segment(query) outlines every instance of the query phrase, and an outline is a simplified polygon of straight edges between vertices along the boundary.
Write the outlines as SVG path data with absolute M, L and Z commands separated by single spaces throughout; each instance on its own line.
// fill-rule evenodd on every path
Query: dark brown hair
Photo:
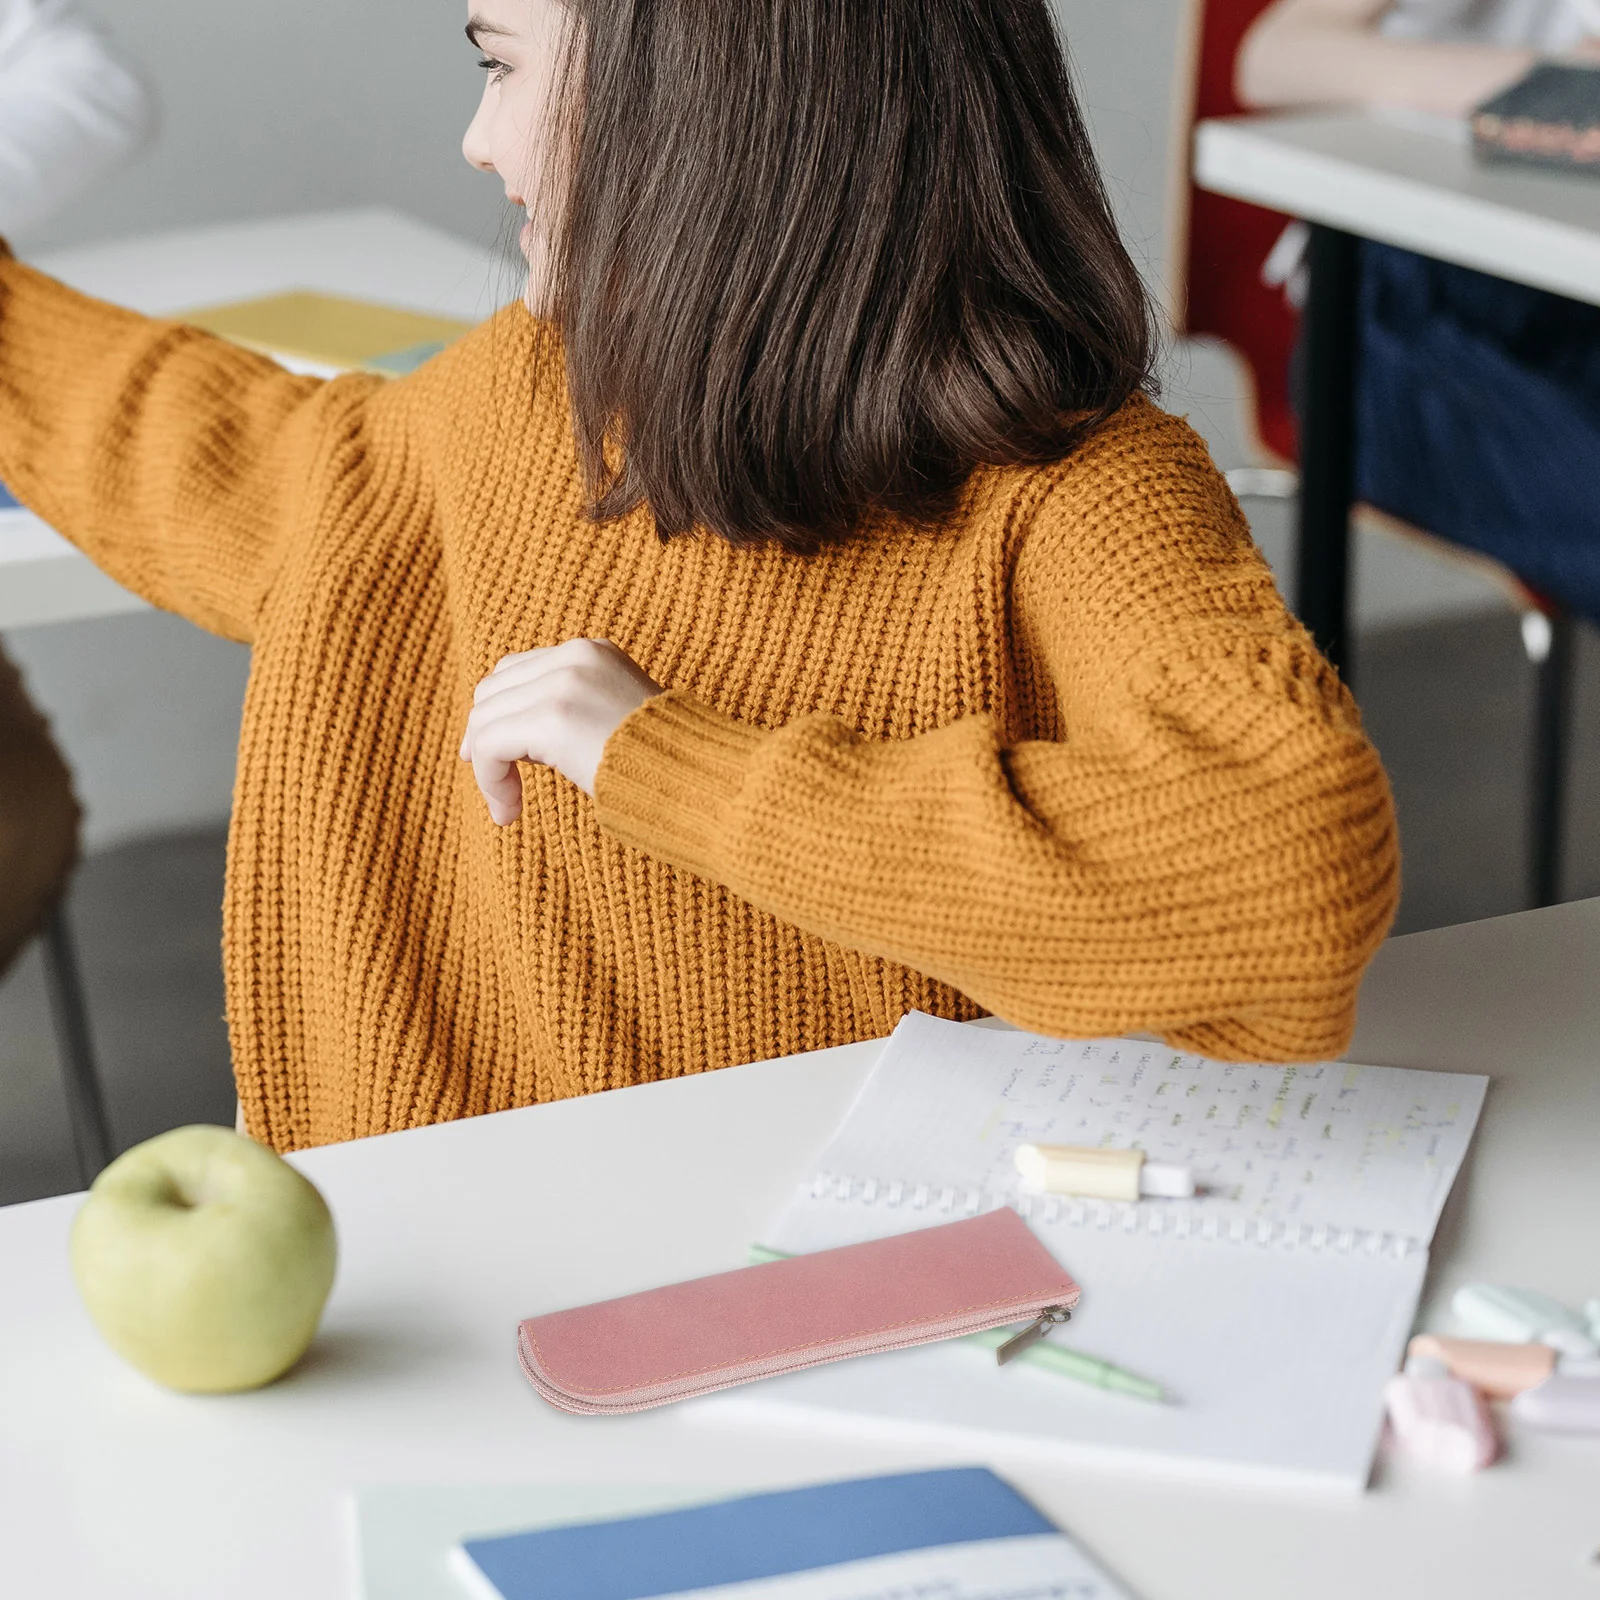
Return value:
M 947 517 L 975 465 L 1055 461 L 1151 378 L 1153 332 L 1147 297 L 1116 230 L 1045 0 L 577 0 L 566 96 L 570 142 L 557 165 L 570 174 L 556 231 L 550 305 L 564 353 L 578 446 L 599 520 L 648 504 L 663 539 L 702 526 L 740 544 L 771 540 L 802 552 L 849 535 L 874 508 L 929 526 Z

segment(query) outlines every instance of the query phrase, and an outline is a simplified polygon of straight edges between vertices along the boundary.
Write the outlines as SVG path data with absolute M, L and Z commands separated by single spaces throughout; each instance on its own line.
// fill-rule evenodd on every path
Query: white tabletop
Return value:
M 1208 120 L 1195 130 L 1194 176 L 1201 187 L 1387 243 L 1595 304 L 1600 302 L 1600 181 L 1591 176 L 1544 172 L 1523 166 L 1479 163 L 1473 156 L 1463 124 L 1455 133 L 1389 117 L 1349 111 Z
M 868 1044 L 316 1151 L 297 1159 L 329 1197 L 341 1231 L 340 1277 L 314 1355 L 284 1383 L 252 1396 L 200 1399 L 165 1394 L 118 1363 L 89 1328 L 69 1282 L 65 1243 L 76 1197 L 0 1211 L 0 1593 L 62 1597 L 335 1597 L 354 1592 L 344 1495 L 361 1483 L 778 1483 L 942 1459 L 950 1453 L 816 1429 L 791 1435 L 712 1421 L 685 1406 L 626 1418 L 573 1418 L 544 1407 L 519 1373 L 512 1341 L 519 1316 L 735 1266 L 843 1112 L 877 1052 Z M 997 1457 L 994 1463 L 1088 1543 L 1145 1600 L 1318 1600 L 1332 1596 L 1589 1597 L 1600 1594 L 1600 1442 L 1516 1434 L 1508 1461 L 1471 1480 L 1441 1479 L 1388 1464 L 1367 1496 L 1247 1492 L 1146 1474 Z M 1355 1057 L 1380 1063 L 1484 1071 L 1494 1079 L 1476 1147 L 1439 1234 L 1434 1297 L 1468 1276 L 1529 1283 L 1574 1300 L 1600 1291 L 1600 900 L 1392 941 L 1369 975 Z
M 268 219 L 120 240 L 43 256 L 35 264 L 81 290 L 150 314 L 161 315 L 303 287 L 472 321 L 481 319 L 520 290 L 513 271 L 487 248 L 478 248 L 390 210 L 367 209 Z M 143 609 L 143 602 L 105 576 L 38 519 L 24 511 L 0 511 L 0 629 Z

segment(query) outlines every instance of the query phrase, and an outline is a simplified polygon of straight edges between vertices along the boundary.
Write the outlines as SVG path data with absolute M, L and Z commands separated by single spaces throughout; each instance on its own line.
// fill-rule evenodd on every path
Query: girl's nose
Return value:
M 468 164 L 483 172 L 492 172 L 496 169 L 490 154 L 490 147 L 486 136 L 487 114 L 487 93 L 463 136 L 462 153 Z

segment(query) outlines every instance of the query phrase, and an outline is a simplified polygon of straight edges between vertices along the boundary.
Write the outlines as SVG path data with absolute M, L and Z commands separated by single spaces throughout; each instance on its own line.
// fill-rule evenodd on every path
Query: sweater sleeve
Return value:
M 1388 784 L 1349 695 L 1281 604 L 1233 500 L 1194 440 L 1164 475 L 1073 472 L 1040 511 L 1014 564 L 1012 624 L 1017 683 L 1010 715 L 969 715 L 907 740 L 871 740 L 832 716 L 809 714 L 771 732 L 735 720 L 678 691 L 659 695 L 627 720 L 609 742 L 596 786 L 601 825 L 617 838 L 724 886 L 811 933 L 923 971 L 1019 1027 L 1076 1038 L 1151 1029 L 1180 1046 L 1229 1059 L 1300 1060 L 1334 1057 L 1349 1043 L 1360 976 L 1391 922 L 1398 895 L 1398 848 Z M 1011 735 L 1007 723 L 1031 724 L 1032 737 Z
M 329 471 L 338 439 L 353 435 L 363 400 L 381 380 L 357 375 L 328 381 L 289 374 L 275 363 L 178 322 L 151 319 L 86 297 L 4 255 L 0 257 L 0 478 L 11 492 L 118 581 L 161 609 L 177 612 L 213 632 L 248 643 L 263 597 L 311 483 Z

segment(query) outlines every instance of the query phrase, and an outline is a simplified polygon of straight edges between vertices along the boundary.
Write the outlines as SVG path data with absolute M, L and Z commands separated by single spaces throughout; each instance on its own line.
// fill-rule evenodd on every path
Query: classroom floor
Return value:
M 1525 775 L 1529 762 L 1532 680 L 1514 617 L 1507 614 L 1388 629 L 1360 640 L 1357 662 L 1365 716 L 1392 776 L 1401 823 L 1406 875 L 1398 931 L 1413 931 L 1518 910 L 1525 904 Z M 71 904 L 116 1143 L 123 1148 L 171 1126 L 193 1121 L 232 1122 L 233 1108 L 218 956 L 224 841 L 219 832 L 145 840 L 90 858 L 78 873 Z M 38 955 L 34 949 L 0 985 L 0 1205 L 78 1188 Z M 1600 643 L 1586 635 L 1581 644 L 1566 891 L 1569 899 L 1600 893 Z

